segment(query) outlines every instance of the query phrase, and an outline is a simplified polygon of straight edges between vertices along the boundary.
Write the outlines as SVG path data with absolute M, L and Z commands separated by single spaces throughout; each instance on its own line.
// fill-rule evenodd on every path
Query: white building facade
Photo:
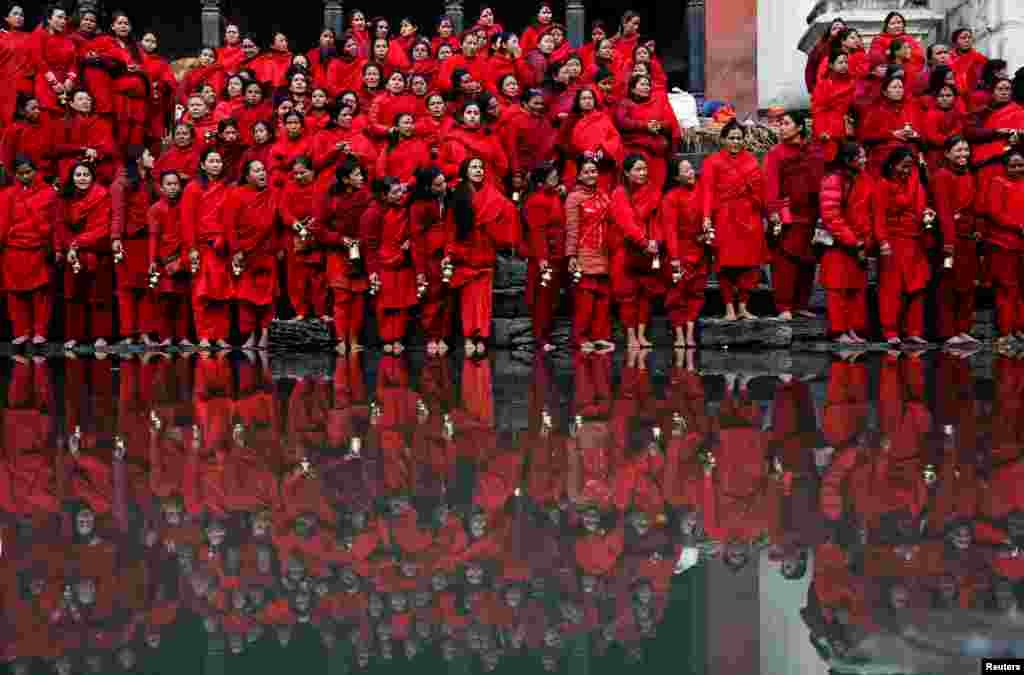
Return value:
M 756 60 L 758 87 L 758 107 L 763 109 L 773 105 L 788 107 L 809 107 L 809 97 L 804 81 L 806 53 L 834 18 L 839 16 L 861 31 L 867 43 L 879 32 L 883 18 L 889 11 L 898 10 L 908 18 L 909 30 L 926 45 L 939 40 L 948 42 L 950 33 L 960 27 L 970 27 L 974 31 L 977 48 L 992 58 L 1004 58 L 1009 64 L 1011 73 L 1024 65 L 1024 0 L 757 0 L 758 34 Z

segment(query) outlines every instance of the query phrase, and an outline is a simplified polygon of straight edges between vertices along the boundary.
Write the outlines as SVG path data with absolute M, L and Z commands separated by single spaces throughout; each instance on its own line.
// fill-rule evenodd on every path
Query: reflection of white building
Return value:
M 757 0 L 758 37 L 757 52 L 758 107 L 763 108 L 773 104 L 808 106 L 809 100 L 804 81 L 805 55 L 833 18 L 840 16 L 859 29 L 868 41 L 879 32 L 883 18 L 891 10 L 901 11 L 908 19 L 910 32 L 927 44 L 940 40 L 947 41 L 950 33 L 959 27 L 972 27 L 978 48 L 991 57 L 1007 59 L 1011 72 L 1024 65 L 1024 0 Z M 805 21 L 813 16 L 810 25 Z

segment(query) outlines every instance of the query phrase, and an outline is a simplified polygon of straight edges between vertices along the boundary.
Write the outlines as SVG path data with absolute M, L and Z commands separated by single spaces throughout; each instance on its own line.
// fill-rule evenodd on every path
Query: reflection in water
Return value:
M 822 672 L 823 660 L 840 672 L 936 672 L 980 653 L 1015 653 L 1024 559 L 1024 463 L 1020 462 L 1023 362 L 980 355 L 806 356 L 771 374 L 772 359 L 677 351 L 521 363 L 504 353 L 482 360 L 356 355 L 329 361 L 274 363 L 255 355 L 46 360 L 21 358 L 5 362 L 0 476 L 2 607 L 0 647 L 13 673 L 347 672 L 404 670 L 413 666 L 448 672 L 620 672 L 624 665 L 646 672 Z M 814 647 L 815 662 L 787 655 L 786 641 Z

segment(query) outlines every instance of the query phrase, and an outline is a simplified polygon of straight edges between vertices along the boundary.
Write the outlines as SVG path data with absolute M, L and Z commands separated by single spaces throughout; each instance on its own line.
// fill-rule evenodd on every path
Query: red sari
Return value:
M 998 176 L 991 179 L 987 189 L 980 185 L 978 189 L 985 189 L 983 205 L 989 219 L 986 238 L 989 245 L 988 263 L 991 269 L 992 281 L 996 296 L 997 323 L 999 335 L 1004 336 L 1024 329 L 1024 312 L 1022 308 L 1022 291 L 1024 287 L 1020 262 L 1021 252 L 1024 248 L 1024 235 L 1021 230 L 1021 225 L 1024 221 L 1024 192 L 1021 181 L 1012 181 L 1008 176 Z
M 49 129 L 51 136 L 51 151 L 53 158 L 57 160 L 58 177 L 63 181 L 74 164 L 85 158 L 85 150 L 91 148 L 97 151 L 97 157 L 95 165 L 96 180 L 105 185 L 111 185 L 116 171 L 114 160 L 118 153 L 111 121 L 96 114 L 85 115 L 72 111 L 66 118 L 51 125 Z
M 377 217 L 362 225 L 363 230 L 372 229 L 379 232 L 379 244 L 376 255 L 372 256 L 369 271 L 378 275 L 380 280 L 380 291 L 376 300 L 376 306 L 379 330 L 382 341 L 386 344 L 401 341 L 405 334 L 409 308 L 417 305 L 417 293 L 412 248 L 412 230 L 408 209 L 403 206 L 386 204 L 364 215 L 366 221 L 372 213 Z
M 322 197 L 314 180 L 302 185 L 292 178 L 281 193 L 280 208 L 282 225 L 286 233 L 281 237 L 286 255 L 286 275 L 288 296 L 297 315 L 308 317 L 326 316 L 327 285 L 324 251 L 311 241 L 307 245 L 293 229 L 294 223 L 314 218 L 317 203 Z M 316 220 L 310 220 L 306 227 L 312 238 L 317 225 Z
M 164 197 L 150 208 L 147 215 L 149 238 L 149 264 L 156 264 L 161 276 L 155 294 L 156 308 L 154 328 L 158 335 L 164 339 L 188 337 L 189 323 L 189 291 L 188 256 L 182 222 L 181 200 L 171 203 Z
M 665 238 L 661 234 L 656 214 L 661 198 L 661 189 L 649 181 L 640 187 L 620 185 L 611 194 L 611 216 L 615 224 L 610 233 L 609 247 L 612 252 L 611 265 L 611 280 L 614 299 L 618 305 L 621 320 L 626 327 L 635 329 L 639 325 L 647 325 L 650 320 L 651 300 L 665 293 L 665 286 L 661 283 L 662 273 L 653 270 L 653 258 L 645 251 L 647 241 L 652 240 L 664 243 Z M 668 262 L 659 250 L 659 262 L 664 265 Z
M 578 185 L 567 197 L 565 206 L 566 220 L 566 256 L 576 258 L 582 274 L 574 295 L 574 338 L 578 346 L 584 343 L 611 339 L 611 322 L 609 268 L 609 233 L 613 223 L 610 196 L 601 190 Z
M 625 153 L 623 140 L 611 117 L 607 112 L 595 110 L 585 114 L 576 121 L 572 130 L 570 144 L 568 150 L 572 161 L 567 162 L 563 175 L 563 180 L 574 181 L 576 172 L 575 157 L 585 153 L 601 153 L 603 158 L 599 180 L 599 185 L 602 190 L 610 190 L 615 182 L 616 168 L 622 163 Z
M 54 119 L 63 118 L 63 107 L 48 80 L 47 75 L 53 76 L 56 82 L 63 85 L 67 79 L 74 84 L 77 80 L 77 52 L 75 42 L 65 33 L 52 34 L 41 25 L 32 33 L 33 47 L 36 59 L 35 94 L 42 109 Z
M 894 35 L 886 33 L 882 33 L 872 39 L 868 54 L 869 61 L 873 64 L 887 63 L 889 50 L 893 41 L 898 39 L 911 47 L 911 56 L 903 65 L 906 75 L 905 81 L 909 83 L 917 81 L 918 77 L 925 67 L 926 63 L 925 51 L 919 41 L 909 34 Z
M 485 176 L 488 183 L 498 185 L 508 172 L 508 160 L 497 134 L 493 134 L 488 129 L 459 126 L 452 130 L 442 139 L 437 162 L 449 180 L 457 179 L 461 164 L 466 160 L 476 157 L 483 160 L 486 172 Z
M 557 189 L 545 188 L 529 194 L 523 207 L 522 215 L 527 237 L 529 263 L 527 273 L 526 299 L 531 311 L 535 339 L 541 344 L 548 342 L 552 331 L 554 317 L 567 276 L 565 265 L 566 235 L 565 216 L 562 198 Z M 541 261 L 548 265 L 551 277 L 546 282 L 542 280 Z
M 53 230 L 58 213 L 58 203 L 55 191 L 38 175 L 31 186 L 25 187 L 18 183 L 0 193 L 0 250 L 2 254 L 2 283 L 8 299 L 7 305 L 14 336 L 46 336 L 50 317 L 52 268 L 49 262 Z
M 142 64 L 152 88 L 152 95 L 147 101 L 147 133 L 150 141 L 154 143 L 161 140 L 169 133 L 174 111 L 174 96 L 177 86 L 177 80 L 167 61 L 157 54 L 148 54 L 144 52 L 142 56 Z M 160 147 L 150 148 L 154 155 L 158 154 Z
M 273 316 L 273 304 L 278 294 L 277 261 L 276 257 L 280 246 L 278 231 L 278 200 L 276 191 L 268 187 L 261 190 L 247 185 L 229 191 L 224 203 L 223 212 L 224 227 L 227 232 L 229 255 L 240 253 L 244 256 L 243 271 L 235 280 L 234 297 L 239 303 L 239 329 L 242 334 L 249 334 L 258 328 L 266 330 Z
M 230 188 L 223 180 L 211 181 L 201 177 L 188 183 L 182 196 L 181 213 L 182 230 L 188 250 L 197 250 L 200 255 L 199 271 L 193 275 L 193 308 L 195 317 L 196 331 L 200 339 L 227 339 L 230 317 L 227 304 L 234 296 L 229 262 L 227 234 L 224 226 L 223 209 Z
M 31 94 L 34 89 L 33 79 L 36 71 L 33 34 L 25 31 L 5 30 L 0 31 L 0 81 L 8 84 L 0 93 L 0 129 L 12 123 L 15 112 L 18 93 Z
M 111 187 L 112 208 L 111 239 L 121 241 L 124 258 L 117 268 L 120 332 L 123 337 L 135 336 L 152 331 L 156 317 L 152 294 L 149 293 L 148 262 L 149 237 L 147 230 L 147 214 L 156 197 L 156 190 L 151 178 L 140 178 L 136 186 L 130 184 L 126 171 L 122 169 Z
M 41 115 L 39 120 L 34 123 L 24 120 L 15 121 L 5 126 L 0 144 L 0 163 L 9 175 L 13 175 L 13 162 L 19 155 L 32 159 L 39 173 L 45 176 L 55 175 L 56 168 L 51 159 L 52 152 L 50 147 L 53 137 L 45 117 Z
M 113 260 L 110 250 L 111 197 L 107 189 L 95 183 L 87 193 L 62 204 L 63 214 L 55 233 L 55 248 L 65 255 L 70 248 L 77 248 L 81 271 L 75 275 L 72 265 L 64 260 L 65 339 L 109 338 L 113 333 L 112 299 L 114 295 Z M 91 322 L 86 317 L 88 305 L 91 309 Z
M 846 139 L 846 125 L 845 118 L 853 103 L 856 85 L 854 78 L 849 75 L 842 75 L 830 71 L 827 75 L 817 80 L 813 91 L 811 108 L 815 140 L 823 143 L 825 150 L 825 160 L 830 161 L 834 159 L 838 151 L 839 144 Z M 822 136 L 828 134 L 829 141 L 821 141 Z
M 908 125 L 920 134 L 922 127 L 920 121 L 920 108 L 908 97 L 897 103 L 882 95 L 876 102 L 867 108 L 859 126 L 860 141 L 868 148 L 869 160 L 869 170 L 876 176 L 880 175 L 883 164 L 893 150 L 904 146 L 916 151 L 915 145 L 900 140 L 893 136 L 894 132 L 904 129 Z
M 414 202 L 410 207 L 410 218 L 413 235 L 413 258 L 417 276 L 426 279 L 427 293 L 420 299 L 420 324 L 429 341 L 443 340 L 449 337 L 452 316 L 450 295 L 442 276 L 441 264 L 446 247 L 453 237 L 451 214 L 443 198 L 436 200 L 423 200 Z
M 924 292 L 930 280 L 928 252 L 932 237 L 923 231 L 921 218 L 927 203 L 927 196 L 918 176 L 915 172 L 906 182 L 898 182 L 883 178 L 878 180 L 872 205 L 874 222 L 875 237 L 879 244 L 889 243 L 892 249 L 892 256 L 882 256 L 879 266 L 879 307 L 884 339 L 889 339 L 901 336 L 900 316 L 905 298 L 907 306 L 903 324 L 904 336 L 922 336 L 924 331 Z
M 976 234 L 975 203 L 977 192 L 977 179 L 969 170 L 955 171 L 943 165 L 931 178 L 936 213 L 942 233 L 943 247 L 946 254 L 953 256 L 953 270 L 942 269 L 939 287 L 940 300 L 937 305 L 939 311 L 938 326 L 940 338 L 947 338 L 970 332 L 974 322 L 976 283 L 980 274 Z
M 327 280 L 334 293 L 334 315 L 336 336 L 339 341 L 358 343 L 361 335 L 365 310 L 365 296 L 369 286 L 363 250 L 369 252 L 374 247 L 378 233 L 361 230 L 362 217 L 373 199 L 366 188 L 356 191 L 325 194 L 318 204 L 314 216 L 318 225 L 314 231 L 318 241 L 327 251 Z M 350 249 L 343 244 L 346 238 L 358 241 L 361 251 L 358 259 L 352 259 Z
M 392 147 L 386 147 L 378 156 L 374 175 L 378 177 L 392 176 L 406 184 L 415 182 L 415 171 L 430 168 L 432 164 L 430 149 L 425 141 L 416 137 L 407 139 L 401 139 Z
M 454 238 L 447 246 L 447 254 L 452 260 L 455 272 L 450 283 L 450 287 L 460 289 L 460 300 L 464 337 L 487 341 L 491 334 L 491 319 L 493 296 L 492 289 L 497 249 L 514 247 L 518 240 L 520 229 L 518 217 L 514 206 L 491 182 L 486 181 L 473 192 L 472 205 L 475 220 L 473 229 L 465 239 Z
M 783 225 L 779 240 L 774 242 L 772 253 L 773 282 L 776 308 L 781 312 L 807 309 L 813 287 L 816 260 L 811 245 L 814 228 L 819 216 L 818 195 L 824 173 L 824 159 L 817 144 L 799 141 L 795 143 L 781 143 L 773 147 L 764 158 L 765 191 L 766 207 L 769 214 L 778 214 Z
M 697 320 L 704 303 L 706 286 L 710 263 L 706 245 L 697 239 L 703 234 L 703 179 L 692 186 L 680 186 L 672 189 L 663 195 L 659 209 L 660 231 L 666 238 L 668 261 L 680 261 L 683 278 L 677 283 L 669 286 L 666 299 L 666 307 L 673 326 L 678 327 Z
M 666 98 L 661 95 L 654 94 L 643 100 L 625 99 L 619 105 L 615 114 L 615 123 L 622 136 L 625 154 L 638 153 L 644 158 L 648 166 L 648 182 L 659 190 L 664 186 L 667 174 L 667 163 L 668 155 L 681 141 L 681 131 L 677 119 Z M 646 126 L 652 121 L 661 123 L 661 131 L 657 134 L 652 134 Z

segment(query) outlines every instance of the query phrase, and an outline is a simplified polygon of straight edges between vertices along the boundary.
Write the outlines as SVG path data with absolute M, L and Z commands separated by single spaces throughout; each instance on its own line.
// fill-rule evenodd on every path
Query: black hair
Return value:
M 979 81 L 979 88 L 982 89 L 992 90 L 999 79 L 997 75 L 999 72 L 1008 68 L 1008 63 L 1002 59 L 991 59 L 983 66 Z
M 469 157 L 460 164 L 459 171 L 460 183 L 453 192 L 453 211 L 456 227 L 456 240 L 465 241 L 475 227 L 475 214 L 472 203 L 473 189 L 468 176 L 469 165 L 474 161 L 483 161 L 478 157 Z
M 723 142 L 728 136 L 731 131 L 736 130 L 740 130 L 746 138 L 745 128 L 735 119 L 731 119 L 721 128 L 720 137 Z
M 928 92 L 933 96 L 937 96 L 943 86 L 946 86 L 946 80 L 952 69 L 948 66 L 940 65 L 934 67 L 929 77 L 928 88 Z
M 595 108 L 597 103 L 597 94 L 590 86 L 585 86 L 577 90 L 572 107 L 572 113 L 579 115 L 583 112 L 580 106 L 580 101 L 583 93 L 588 92 L 595 98 Z
M 77 190 L 73 178 L 75 173 L 79 167 L 87 168 L 93 178 L 93 185 L 95 185 L 96 171 L 94 167 L 89 163 L 82 161 L 78 161 L 73 164 L 66 175 L 65 181 L 61 190 L 61 197 L 69 200 L 77 196 Z
M 909 148 L 905 147 L 897 147 L 889 154 L 884 163 L 882 169 L 882 175 L 886 178 L 891 179 L 894 175 L 895 167 L 899 164 L 907 159 L 913 159 L 914 155 L 913 151 Z
M 903 20 L 904 26 L 906 26 L 906 19 L 901 13 L 896 11 L 891 11 L 893 12 L 888 13 L 884 19 L 882 25 L 882 33 L 885 33 L 889 23 L 894 18 L 898 17 Z
M 362 166 L 359 161 L 355 156 L 349 155 L 337 165 L 335 172 L 335 181 L 330 190 L 331 194 L 339 194 L 344 191 L 344 179 L 348 178 L 356 169 L 362 170 Z
M 437 177 L 444 174 L 437 166 L 432 165 L 425 168 L 419 168 L 414 171 L 414 175 L 415 181 L 410 200 L 410 204 L 417 201 L 424 201 L 433 200 L 437 198 L 432 189 L 433 184 Z
M 27 120 L 26 111 L 29 102 L 34 100 L 38 102 L 38 98 L 33 94 L 22 92 L 18 92 L 16 99 L 16 106 L 14 116 L 14 120 L 19 120 L 23 121 Z

